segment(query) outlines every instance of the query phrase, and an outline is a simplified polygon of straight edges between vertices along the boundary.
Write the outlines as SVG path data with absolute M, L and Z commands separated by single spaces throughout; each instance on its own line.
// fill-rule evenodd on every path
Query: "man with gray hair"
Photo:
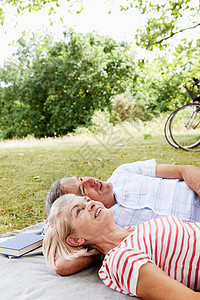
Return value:
M 151 160 L 128 163 L 120 166 L 115 170 L 110 178 L 106 182 L 90 177 L 82 177 L 76 176 L 63 178 L 54 182 L 46 198 L 46 207 L 48 216 L 52 203 L 59 197 L 65 194 L 85 195 L 94 200 L 102 202 L 106 208 L 110 208 L 113 210 L 115 223 L 120 226 L 136 225 L 154 218 L 172 215 L 178 217 L 186 222 L 200 222 L 200 169 L 194 166 L 174 165 L 157 165 L 154 159 Z M 57 272 L 62 275 L 72 274 L 88 266 L 83 257 L 83 261 L 77 263 L 71 268 L 69 263 L 58 260 L 57 267 Z

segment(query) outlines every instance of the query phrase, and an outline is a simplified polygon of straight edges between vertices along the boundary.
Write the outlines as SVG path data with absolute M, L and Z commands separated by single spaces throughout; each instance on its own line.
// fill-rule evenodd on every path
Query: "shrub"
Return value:
M 151 120 L 153 116 L 153 114 L 148 110 L 147 109 L 144 104 L 134 100 L 130 92 L 126 91 L 125 93 L 117 96 L 112 100 L 112 110 L 110 120 L 114 125 L 118 122 L 124 121 L 129 119 L 134 120 L 139 119 L 143 121 Z

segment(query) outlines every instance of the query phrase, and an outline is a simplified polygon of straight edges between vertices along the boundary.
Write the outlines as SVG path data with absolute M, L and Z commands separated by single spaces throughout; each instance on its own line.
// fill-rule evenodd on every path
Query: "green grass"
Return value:
M 64 176 L 72 176 L 76 174 L 92 176 L 105 180 L 110 176 L 115 168 L 124 163 L 147 159 L 156 158 L 157 163 L 182 164 L 193 164 L 200 167 L 199 153 L 193 153 L 175 149 L 170 146 L 166 141 L 163 134 L 163 124 L 157 121 L 145 126 L 140 124 L 136 127 L 130 126 L 125 130 L 120 127 L 115 129 L 107 128 L 107 132 L 103 135 L 84 135 L 53 139 L 45 139 L 41 140 L 31 139 L 4 142 L 0 142 L 0 158 L 1 162 L 0 167 L 0 233 L 20 229 L 44 220 L 45 216 L 45 198 L 50 187 L 54 180 Z

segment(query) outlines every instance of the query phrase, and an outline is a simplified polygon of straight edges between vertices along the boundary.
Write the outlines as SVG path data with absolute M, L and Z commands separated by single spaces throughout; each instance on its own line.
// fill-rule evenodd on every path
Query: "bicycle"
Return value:
M 191 103 L 182 106 L 173 111 L 168 118 L 165 124 L 164 133 L 165 131 L 165 136 L 169 144 L 175 148 L 180 148 L 184 150 L 191 151 L 200 152 L 200 136 L 200 81 L 196 78 L 192 78 L 193 81 L 188 83 L 184 85 L 192 101 Z

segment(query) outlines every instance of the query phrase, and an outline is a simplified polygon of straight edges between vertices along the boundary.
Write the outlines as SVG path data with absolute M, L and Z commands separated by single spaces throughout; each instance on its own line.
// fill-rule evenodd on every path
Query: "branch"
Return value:
M 200 26 L 200 23 L 196 24 L 195 26 L 187 27 L 189 28 L 184 28 L 174 33 L 172 32 L 169 36 L 165 37 L 158 41 L 151 43 L 149 46 L 160 44 L 164 41 L 172 37 L 177 34 L 187 30 L 193 29 L 199 26 Z

